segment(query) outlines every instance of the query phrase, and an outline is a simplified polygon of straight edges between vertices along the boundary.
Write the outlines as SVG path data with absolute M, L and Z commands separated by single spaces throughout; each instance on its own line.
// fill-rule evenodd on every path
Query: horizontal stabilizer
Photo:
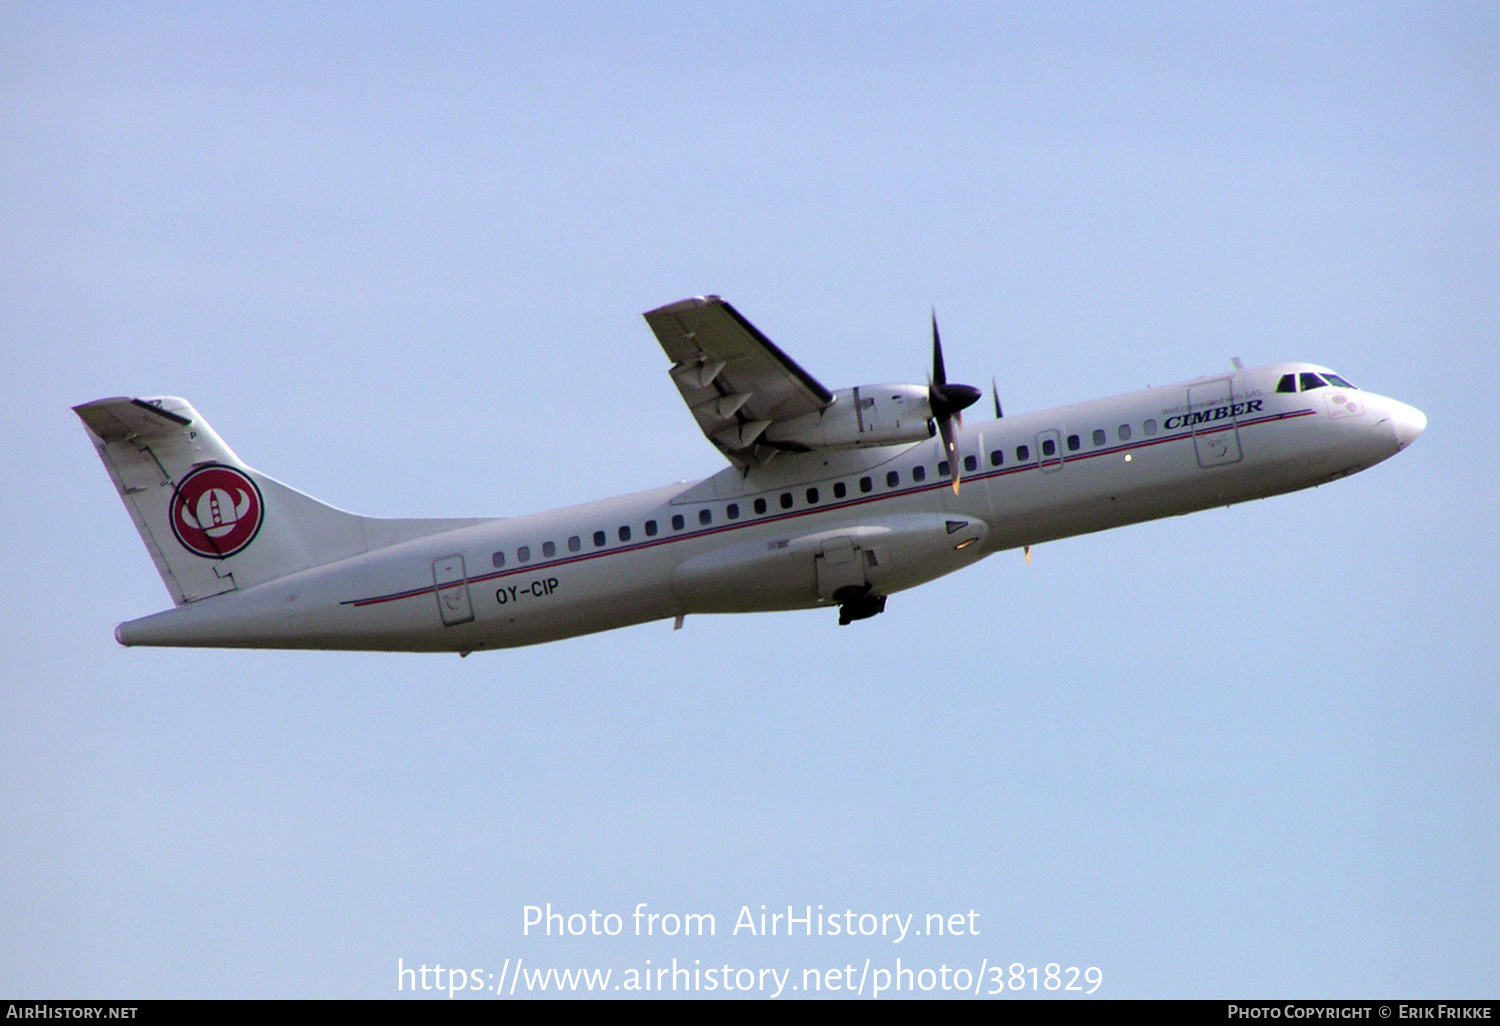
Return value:
M 191 419 L 154 403 L 127 397 L 117 397 L 98 400 L 75 407 L 75 411 L 94 434 L 106 441 L 122 441 L 133 437 L 146 438 L 167 437 L 176 431 L 191 424 Z

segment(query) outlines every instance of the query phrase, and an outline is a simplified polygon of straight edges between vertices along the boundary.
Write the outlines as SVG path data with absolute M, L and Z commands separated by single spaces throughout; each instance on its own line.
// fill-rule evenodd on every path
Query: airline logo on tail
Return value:
M 263 502 L 259 489 L 249 477 L 234 468 L 221 465 L 209 465 L 197 469 L 185 477 L 176 488 L 171 501 L 171 524 L 176 538 L 189 551 L 206 558 L 223 559 L 240 552 L 253 541 L 263 521 Z

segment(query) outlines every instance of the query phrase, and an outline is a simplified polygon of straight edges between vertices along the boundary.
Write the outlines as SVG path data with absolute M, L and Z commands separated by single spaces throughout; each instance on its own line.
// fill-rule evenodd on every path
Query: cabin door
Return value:
M 1198 464 L 1204 469 L 1236 463 L 1243 458 L 1235 419 L 1233 415 L 1232 377 L 1190 386 L 1187 391 L 1188 421 L 1193 425 L 1193 435 Z
M 452 626 L 472 621 L 474 617 L 464 562 L 462 555 L 454 555 L 433 561 L 433 575 L 438 607 L 442 622 L 446 626 Z

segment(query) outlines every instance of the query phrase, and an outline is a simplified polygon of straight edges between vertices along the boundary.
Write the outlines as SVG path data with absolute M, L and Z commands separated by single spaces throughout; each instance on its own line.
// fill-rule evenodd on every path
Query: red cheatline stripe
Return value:
M 751 526 L 760 526 L 817 514 L 933 491 L 939 491 L 952 487 L 946 478 L 934 483 L 819 505 L 801 510 L 758 517 L 715 527 L 538 563 L 532 563 L 467 578 L 466 582 L 455 581 L 441 587 L 451 587 L 463 583 L 471 585 L 624 553 L 640 551 L 665 544 L 706 537 Z M 972 472 L 963 478 L 967 481 L 979 481 L 1037 469 L 1043 465 L 1067 463 L 1116 454 L 1194 437 L 1194 432 L 1189 430 L 1104 449 L 1098 449 L 1065 457 L 1061 455 L 1009 467 Z M 1200 436 L 1317 414 L 1309 409 L 1270 415 L 1246 421 L 1234 422 L 1196 433 Z M 343 600 L 340 604 L 359 608 L 434 593 L 439 587 L 430 585 L 389 594 L 354 600 Z

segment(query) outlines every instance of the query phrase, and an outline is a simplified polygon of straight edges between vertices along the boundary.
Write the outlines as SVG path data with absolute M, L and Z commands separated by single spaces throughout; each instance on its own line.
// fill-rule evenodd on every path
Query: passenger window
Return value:
M 649 520 L 644 523 L 645 534 L 649 537 L 653 537 L 657 534 L 658 528 L 656 520 Z
M 728 518 L 732 520 L 738 519 L 740 514 L 740 509 L 738 504 L 732 503 L 728 505 L 726 510 Z
M 1056 455 L 1056 445 L 1054 440 L 1050 439 L 1044 439 L 1041 446 L 1043 456 L 1050 457 Z
M 1003 465 L 1003 451 L 998 449 L 992 451 L 989 455 L 990 465 L 997 467 Z
M 1070 452 L 1075 452 L 1079 450 L 1081 446 L 1081 440 L 1079 435 L 1069 435 L 1067 438 L 1067 447 Z
M 861 493 L 869 493 L 873 487 L 873 482 L 871 478 L 867 476 L 860 479 L 859 485 Z
M 1144 421 L 1143 427 L 1145 436 L 1154 436 L 1157 432 L 1157 422 L 1153 419 L 1148 419 Z
M 783 509 L 791 509 L 794 503 L 791 493 L 785 492 L 780 495 L 779 500 L 780 507 Z
M 1092 438 L 1094 446 L 1102 446 L 1106 444 L 1107 438 L 1106 432 L 1102 429 L 1095 429 L 1092 433 Z
M 523 563 L 529 561 L 531 557 L 531 552 L 529 546 L 520 546 L 517 551 L 517 557 L 518 561 Z
M 631 540 L 632 534 L 631 528 L 627 525 L 619 526 L 617 535 L 620 542 L 627 542 Z
M 1132 436 L 1132 430 L 1130 424 L 1120 424 L 1117 429 L 1117 435 L 1120 441 L 1129 441 Z
M 1296 393 L 1296 374 L 1289 373 L 1282 376 L 1279 381 L 1275 391 L 1279 393 Z
M 567 542 L 567 547 L 570 552 L 578 552 L 581 548 L 581 540 L 579 536 L 570 536 Z
M 605 545 L 607 541 L 607 537 L 605 532 L 601 530 L 593 532 L 593 544 L 597 547 L 601 547 Z
M 498 568 L 505 566 L 505 556 L 503 551 L 497 551 L 492 554 L 492 563 L 493 567 Z
M 924 481 L 926 474 L 925 467 L 918 465 L 912 469 L 912 479 L 917 482 Z
M 946 478 L 951 477 L 951 467 L 948 461 L 943 461 L 938 464 L 937 472 L 941 478 Z
M 544 558 L 549 558 L 555 556 L 556 552 L 556 547 L 555 543 L 551 541 L 543 542 L 543 549 L 542 549 Z
M 1326 387 L 1326 382 L 1316 374 L 1312 373 L 1304 372 L 1300 374 L 1300 391 L 1305 392 L 1322 387 Z
M 758 498 L 754 500 L 753 507 L 756 514 L 764 514 L 767 510 L 767 501 L 763 498 Z
M 833 493 L 835 498 L 844 498 L 847 493 L 845 482 L 840 481 L 835 483 L 833 487 Z
M 892 470 L 887 473 L 886 478 L 887 485 L 890 487 L 896 487 L 899 483 L 899 472 Z
M 672 516 L 671 524 L 673 529 L 679 531 L 685 528 L 685 518 L 680 513 Z
M 815 487 L 811 488 L 808 488 L 806 492 L 806 499 L 809 504 L 816 504 L 819 500 L 819 490 Z
M 1019 445 L 1016 451 L 1018 461 L 1025 462 L 1029 460 L 1029 446 L 1025 445 Z
M 971 472 L 977 470 L 978 464 L 977 456 L 972 455 L 964 456 L 964 469 Z
M 712 511 L 707 508 L 699 510 L 698 519 L 700 524 L 707 525 L 712 522 Z

